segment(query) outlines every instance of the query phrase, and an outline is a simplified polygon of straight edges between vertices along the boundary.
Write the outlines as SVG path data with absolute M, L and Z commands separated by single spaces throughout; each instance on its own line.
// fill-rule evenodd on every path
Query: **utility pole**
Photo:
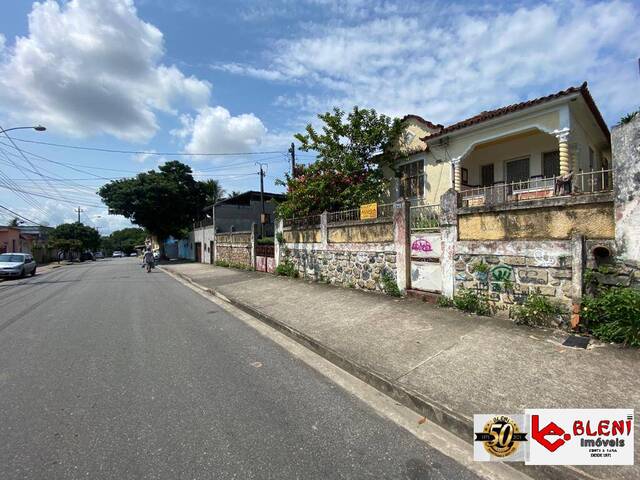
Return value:
M 77 223 L 81 223 L 80 215 L 82 211 L 83 212 L 85 211 L 83 210 L 78 206 L 78 208 L 74 210 L 77 212 Z
M 287 151 L 290 153 L 291 157 L 291 176 L 294 177 L 295 175 L 295 144 L 292 142 L 289 150 Z
M 265 237 L 264 236 L 264 226 L 266 222 L 265 208 L 264 197 L 264 179 L 265 173 L 262 167 L 267 164 L 257 162 L 256 164 L 260 166 L 260 173 L 259 171 L 260 179 L 260 189 L 261 211 L 261 238 Z

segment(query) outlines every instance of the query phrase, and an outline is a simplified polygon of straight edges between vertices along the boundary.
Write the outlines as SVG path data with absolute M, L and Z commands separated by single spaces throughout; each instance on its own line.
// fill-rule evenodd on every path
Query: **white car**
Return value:
M 30 254 L 20 253 L 4 253 L 0 255 L 0 277 L 23 277 L 28 274 L 32 276 L 36 274 L 36 262 Z
M 123 252 L 121 251 L 115 251 L 112 253 L 112 257 L 116 258 L 117 257 L 123 257 L 125 256 Z

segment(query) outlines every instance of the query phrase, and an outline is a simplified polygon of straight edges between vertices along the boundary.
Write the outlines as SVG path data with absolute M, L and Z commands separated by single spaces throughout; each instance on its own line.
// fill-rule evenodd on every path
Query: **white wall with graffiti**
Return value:
M 412 233 L 410 242 L 411 262 L 410 272 L 411 276 L 411 288 L 419 290 L 434 292 L 442 292 L 442 268 L 440 262 L 440 258 L 442 255 L 442 240 L 440 232 L 419 233 Z

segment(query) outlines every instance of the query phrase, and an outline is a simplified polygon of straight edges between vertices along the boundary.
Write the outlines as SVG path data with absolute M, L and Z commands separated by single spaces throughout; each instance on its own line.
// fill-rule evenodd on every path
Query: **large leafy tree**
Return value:
M 106 253 L 109 254 L 116 250 L 120 250 L 127 254 L 132 253 L 135 249 L 136 246 L 144 245 L 148 234 L 144 229 L 132 227 L 112 232 L 108 237 L 102 237 L 101 246 Z
M 158 171 L 154 170 L 138 174 L 136 177 L 113 181 L 101 187 L 98 193 L 109 208 L 111 213 L 123 215 L 155 236 L 161 241 L 172 235 L 178 237 L 196 220 L 202 216 L 202 211 L 207 204 L 207 190 L 212 187 L 206 183 L 196 181 L 189 166 L 177 161 L 170 161 L 160 166 Z
M 53 247 L 66 252 L 73 250 L 95 250 L 99 247 L 101 240 L 100 233 L 94 228 L 77 222 L 75 223 L 69 223 L 58 225 L 49 232 L 49 242 Z
M 311 124 L 307 125 L 305 132 L 294 135 L 300 143 L 299 149 L 303 151 L 313 151 L 317 153 L 317 159 L 312 165 L 298 165 L 294 176 L 288 175 L 278 182 L 287 187 L 286 200 L 279 205 L 278 214 L 283 217 L 302 216 L 340 209 L 355 208 L 364 203 L 379 201 L 387 191 L 388 181 L 383 174 L 384 165 L 392 167 L 399 155 L 397 146 L 402 130 L 401 121 L 376 112 L 372 109 L 362 109 L 356 107 L 348 114 L 337 108 L 317 116 L 324 123 L 319 132 Z

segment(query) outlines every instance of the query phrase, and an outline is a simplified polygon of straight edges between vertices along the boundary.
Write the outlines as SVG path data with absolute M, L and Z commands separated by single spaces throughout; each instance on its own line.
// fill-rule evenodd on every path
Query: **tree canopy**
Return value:
M 144 245 L 148 234 L 144 229 L 133 227 L 114 231 L 108 236 L 101 238 L 101 247 L 106 254 L 110 254 L 115 250 L 120 250 L 127 254 L 134 252 L 135 246 Z
M 162 240 L 172 235 L 180 238 L 185 229 L 202 216 L 202 211 L 212 198 L 213 187 L 210 182 L 200 182 L 195 180 L 189 166 L 177 161 L 170 161 L 160 166 L 157 171 L 153 170 L 141 173 L 132 178 L 113 181 L 101 187 L 98 193 L 109 208 L 111 213 L 123 215 Z M 217 184 L 216 188 L 219 195 L 222 189 Z
M 284 179 L 277 182 L 287 187 L 286 200 L 278 206 L 278 215 L 282 217 L 303 216 L 342 209 L 355 208 L 364 203 L 379 201 L 388 190 L 388 181 L 383 174 L 383 166 L 392 167 L 399 154 L 397 147 L 402 129 L 401 121 L 376 112 L 372 109 L 360 109 L 355 106 L 345 119 L 345 112 L 337 108 L 317 116 L 323 123 L 321 131 L 317 131 L 311 124 L 307 125 L 304 133 L 295 134 L 295 138 L 300 142 L 299 150 L 317 152 L 317 161 L 308 165 L 297 165 L 295 175 L 286 175 Z
M 59 225 L 51 230 L 49 234 L 49 242 L 53 247 L 66 252 L 73 250 L 95 250 L 99 247 L 101 239 L 99 232 L 94 228 L 77 222 L 75 223 L 68 223 Z

